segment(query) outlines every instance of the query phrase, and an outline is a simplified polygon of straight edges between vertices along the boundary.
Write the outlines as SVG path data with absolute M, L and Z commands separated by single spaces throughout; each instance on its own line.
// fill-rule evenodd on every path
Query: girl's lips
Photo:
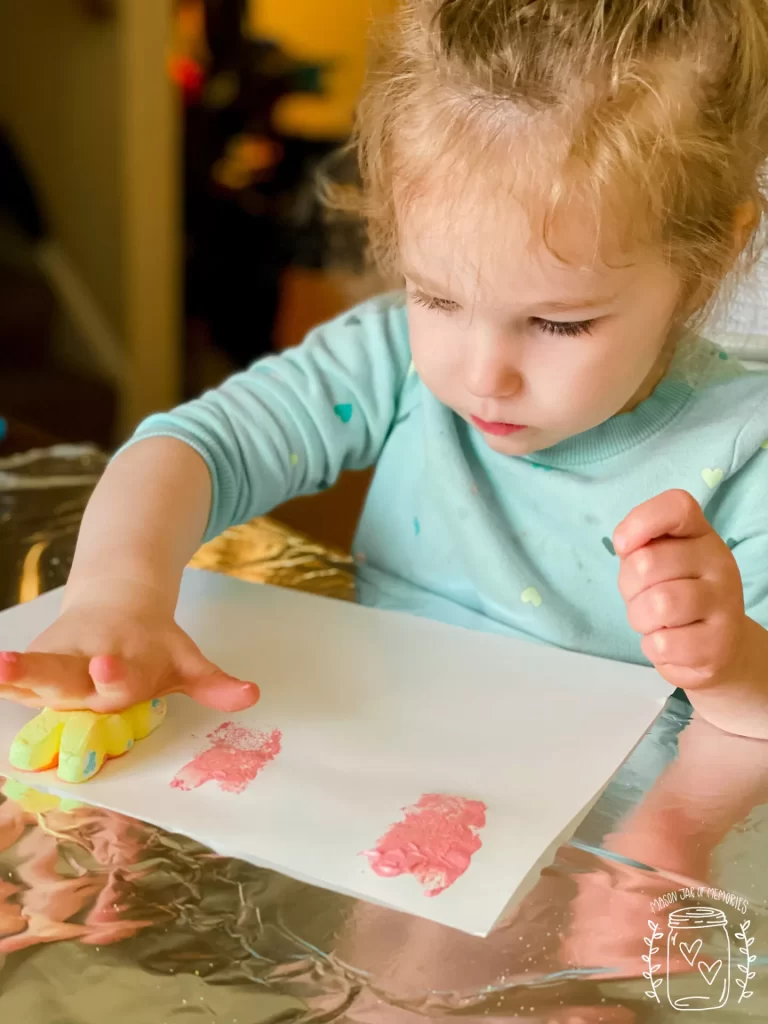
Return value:
M 484 433 L 496 436 L 507 436 L 526 429 L 526 425 L 521 425 L 498 422 L 490 422 L 482 420 L 475 416 L 471 416 L 471 420 L 476 427 Z

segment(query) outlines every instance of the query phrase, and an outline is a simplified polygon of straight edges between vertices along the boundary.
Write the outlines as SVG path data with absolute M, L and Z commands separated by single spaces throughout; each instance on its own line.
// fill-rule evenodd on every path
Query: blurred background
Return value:
M 310 328 L 376 290 L 377 283 L 363 273 L 362 240 L 355 224 L 329 221 L 316 198 L 316 172 L 347 140 L 363 75 L 372 11 L 371 0 L 3 0 L 0 4 L 0 416 L 23 444 L 90 441 L 111 450 L 147 415 L 200 392 L 267 351 L 297 344 Z M 293 506 L 284 516 L 347 546 L 365 480 L 346 480 L 332 508 Z M 396 0 L 375 0 L 377 15 L 388 12 Z

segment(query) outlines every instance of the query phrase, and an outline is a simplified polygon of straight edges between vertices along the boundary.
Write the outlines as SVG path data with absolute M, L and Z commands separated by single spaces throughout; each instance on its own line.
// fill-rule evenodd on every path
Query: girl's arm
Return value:
M 199 546 L 207 524 L 211 502 L 211 483 L 209 471 L 202 458 L 189 445 L 170 437 L 153 437 L 139 442 L 121 453 L 107 468 L 86 509 L 63 604 L 64 611 L 75 605 L 90 605 L 119 597 L 128 604 L 135 599 L 163 614 L 173 614 L 177 601 L 182 571 Z
M 64 711 L 80 707 L 107 713 L 174 691 L 183 691 L 203 703 L 228 711 L 250 707 L 259 697 L 257 686 L 232 678 L 209 661 L 173 620 L 182 572 L 203 537 L 211 502 L 211 475 L 201 457 L 182 441 L 162 437 L 140 441 L 119 455 L 108 467 L 86 510 L 60 618 L 23 653 L 5 652 L 0 658 L 0 696 L 35 707 L 50 706 Z
M 165 693 L 180 691 L 227 711 L 251 705 L 259 697 L 255 686 L 230 678 L 209 662 L 173 621 L 183 569 L 203 539 L 269 511 L 298 494 L 311 494 L 332 485 L 344 469 L 369 467 L 376 461 L 394 420 L 408 374 L 410 354 L 405 313 L 399 304 L 374 302 L 313 332 L 302 347 L 260 362 L 198 400 L 144 422 L 130 446 L 113 461 L 96 490 L 85 515 L 60 618 L 24 652 L 0 652 L 0 696 L 31 705 L 111 711 Z

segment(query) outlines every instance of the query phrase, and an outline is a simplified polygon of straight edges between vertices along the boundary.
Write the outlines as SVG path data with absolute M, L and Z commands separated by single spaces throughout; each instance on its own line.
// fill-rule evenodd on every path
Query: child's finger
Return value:
M 653 541 L 623 558 L 620 568 L 618 582 L 620 592 L 625 601 L 630 601 L 646 590 L 671 581 L 685 579 L 700 579 L 703 575 L 703 567 L 706 562 L 706 541 L 670 538 Z
M 4 651 L 0 653 L 0 685 L 13 685 L 21 679 L 23 674 L 22 655 L 16 652 Z
M 0 659 L 0 684 L 11 684 L 22 690 L 32 691 L 39 697 L 41 702 L 63 710 L 76 707 L 84 707 L 86 698 L 93 692 L 93 684 L 88 671 L 88 660 L 81 656 L 29 652 L 24 654 L 13 652 L 9 659 L 7 651 Z M 62 695 L 67 696 L 62 705 Z
M 218 669 L 213 672 L 184 684 L 183 692 L 201 705 L 223 711 L 230 712 L 245 710 L 256 704 L 260 698 L 260 691 L 257 685 L 227 675 Z
M 88 670 L 94 689 L 87 702 L 88 709 L 98 713 L 111 713 L 118 712 L 159 694 L 160 687 L 156 669 L 139 662 L 128 661 L 115 655 L 104 655 L 91 658 L 88 665 Z
M 711 679 L 723 657 L 724 631 L 713 629 L 709 622 L 698 622 L 680 627 L 661 629 L 642 638 L 641 647 L 644 654 L 667 680 L 684 688 L 692 684 L 701 683 Z
M 22 655 L 15 652 L 0 652 L 0 698 L 10 699 L 17 703 L 40 702 L 36 694 L 32 691 L 23 687 L 19 682 L 23 677 L 23 670 Z
M 7 699 L 19 704 L 33 708 L 42 708 L 44 705 L 39 695 L 33 691 L 12 684 L 6 685 L 0 684 L 0 699 Z
M 184 693 L 201 705 L 228 712 L 244 710 L 256 704 L 261 696 L 257 685 L 229 675 L 208 659 L 190 639 L 185 636 L 185 645 L 177 660 L 179 683 L 173 689 Z
M 707 586 L 699 580 L 689 579 L 677 579 L 659 585 L 643 592 L 629 602 L 627 610 L 629 625 L 639 634 L 648 635 L 659 630 L 669 630 L 703 621 L 712 609 L 711 595 Z
M 670 490 L 636 507 L 616 529 L 613 539 L 614 546 L 619 557 L 624 558 L 655 539 L 667 536 L 692 538 L 704 536 L 711 528 L 695 498 L 684 490 Z

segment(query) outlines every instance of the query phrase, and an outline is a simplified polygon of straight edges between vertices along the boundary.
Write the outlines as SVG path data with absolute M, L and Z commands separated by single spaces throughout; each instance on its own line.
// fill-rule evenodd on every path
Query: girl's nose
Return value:
M 512 347 L 508 338 L 497 335 L 477 335 L 472 341 L 465 366 L 466 386 L 469 392 L 477 398 L 506 398 L 514 396 L 521 388 L 522 382 L 521 374 L 514 364 Z

